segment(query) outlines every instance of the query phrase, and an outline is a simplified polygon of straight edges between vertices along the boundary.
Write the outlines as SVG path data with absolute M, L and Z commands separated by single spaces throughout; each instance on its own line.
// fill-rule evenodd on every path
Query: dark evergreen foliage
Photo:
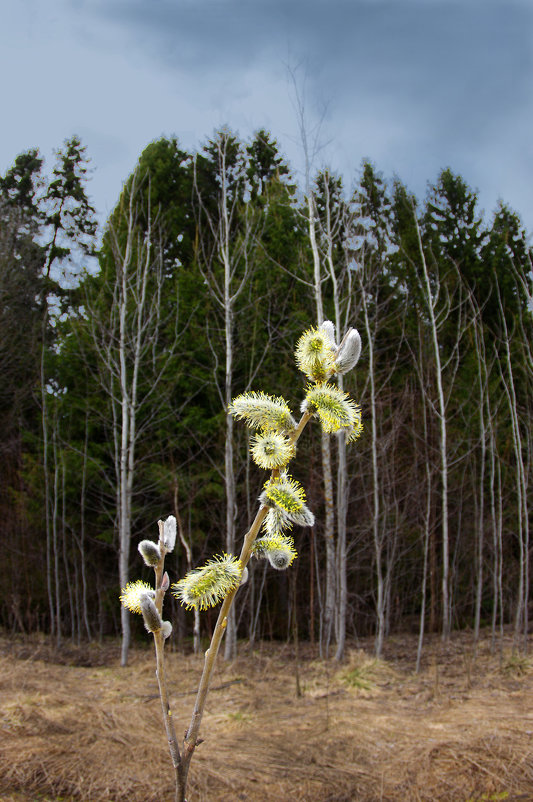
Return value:
M 152 349 L 146 352 L 140 375 L 132 514 L 133 545 L 148 535 L 158 518 L 176 513 L 196 564 L 223 547 L 226 521 L 224 482 L 224 312 L 213 288 L 223 275 L 221 236 L 230 242 L 233 280 L 244 285 L 233 306 L 233 394 L 255 388 L 286 397 L 297 412 L 303 389 L 294 383 L 293 348 L 300 333 L 314 323 L 311 258 L 304 203 L 274 138 L 262 129 L 246 144 L 227 129 L 215 133 L 196 154 L 185 152 L 175 138 L 155 140 L 145 148 L 105 227 L 95 269 L 90 260 L 95 251 L 95 215 L 88 198 L 86 150 L 76 136 L 65 142 L 49 180 L 37 149 L 20 155 L 0 181 L 0 426 L 2 537 L 8 557 L 0 574 L 0 624 L 12 630 L 51 630 L 80 639 L 119 632 L 116 510 L 116 421 L 119 393 L 112 360 L 104 361 L 94 337 L 96 321 L 111 343 L 119 255 L 128 237 L 126 209 L 134 184 L 137 188 L 132 259 L 140 255 L 149 230 L 154 258 L 163 269 L 161 286 L 154 271 L 148 279 L 149 294 L 158 294 L 161 323 Z M 348 636 L 375 630 L 375 558 L 370 431 L 367 321 L 373 345 L 377 399 L 375 428 L 380 482 L 379 529 L 382 547 L 388 631 L 404 626 L 420 613 L 425 531 L 428 535 L 427 626 L 439 625 L 442 500 L 439 487 L 439 423 L 435 405 L 437 376 L 430 336 L 429 300 L 423 278 L 419 232 L 438 326 L 448 430 L 452 612 L 455 627 L 474 622 L 476 589 L 472 566 L 482 562 L 481 621 L 513 621 L 527 532 L 517 480 L 520 455 L 525 466 L 526 510 L 531 510 L 532 370 L 531 250 L 519 216 L 502 203 L 488 222 L 479 211 L 477 195 L 462 177 L 444 169 L 422 204 L 399 182 L 388 182 L 366 161 L 350 198 L 340 178 L 323 169 L 314 179 L 318 245 L 324 265 L 330 259 L 339 282 L 345 323 L 359 328 L 363 339 L 363 355 L 346 388 L 362 405 L 367 431 L 349 453 L 348 564 Z M 298 553 L 295 595 L 281 576 L 263 586 L 263 568 L 253 566 L 240 600 L 240 636 L 289 638 L 295 597 L 301 637 L 317 637 L 324 564 L 319 433 L 313 428 L 294 461 L 295 475 L 304 483 L 317 523 L 313 531 L 294 529 Z M 250 460 L 245 427 L 235 431 L 236 531 L 243 534 L 250 522 L 265 476 Z M 44 509 L 48 503 L 51 517 L 47 558 L 55 562 L 51 586 L 45 574 L 47 543 Z M 323 287 L 326 315 L 334 317 L 332 286 L 325 268 Z M 185 549 L 177 547 L 172 581 L 188 570 Z M 180 639 L 191 633 L 189 615 L 173 610 Z M 49 439 L 44 461 L 41 392 L 44 388 Z M 511 381 L 520 436 L 519 453 L 510 416 Z M 225 198 L 228 227 L 222 232 L 221 197 Z M 504 584 L 496 600 L 498 571 Z M 135 321 L 133 301 L 126 316 Z

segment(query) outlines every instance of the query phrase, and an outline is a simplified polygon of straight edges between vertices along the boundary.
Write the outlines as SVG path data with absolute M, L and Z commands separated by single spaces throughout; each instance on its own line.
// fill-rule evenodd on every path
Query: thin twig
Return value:
M 180 779 L 182 772 L 182 760 L 175 731 L 169 700 L 166 679 L 164 660 L 164 643 L 165 639 L 161 630 L 153 632 L 156 656 L 156 673 L 158 684 L 164 724 L 168 742 L 170 754 L 175 773 L 176 787 L 175 801 L 179 800 Z M 156 579 L 156 592 L 155 603 L 158 611 L 161 616 L 165 591 L 162 587 L 165 554 L 166 550 L 164 544 L 164 522 L 159 520 L 159 547 L 162 555 L 158 563 L 154 568 Z

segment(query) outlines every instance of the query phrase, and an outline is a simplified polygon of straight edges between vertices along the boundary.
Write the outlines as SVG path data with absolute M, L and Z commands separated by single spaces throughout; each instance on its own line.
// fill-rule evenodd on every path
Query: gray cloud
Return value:
M 263 58 L 286 57 L 291 50 L 298 59 L 306 57 L 311 73 L 318 77 L 322 74 L 341 84 L 352 80 L 354 68 L 369 87 L 378 90 L 385 85 L 404 91 L 433 84 L 437 91 L 461 78 L 469 84 L 483 84 L 501 69 L 504 78 L 518 69 L 531 68 L 531 31 L 533 8 L 520 3 L 464 2 L 419 0 L 366 0 L 308 0 L 304 3 L 281 0 L 267 3 L 249 0 L 153 0 L 148 4 L 142 0 L 103 0 L 97 5 L 91 4 L 92 11 L 128 34 L 136 50 L 157 59 L 170 68 L 192 68 L 209 71 L 240 70 Z
M 49 151 L 75 130 L 83 135 L 96 168 L 92 185 L 99 209 L 109 210 L 143 146 L 160 135 L 176 133 L 185 147 L 194 149 L 219 125 L 228 124 L 246 138 L 259 127 L 268 127 L 295 168 L 302 165 L 302 153 L 286 64 L 294 68 L 299 89 L 304 95 L 311 129 L 326 106 L 321 141 L 331 141 L 318 157 L 315 167 L 326 161 L 351 181 L 363 156 L 371 158 L 385 175 L 396 173 L 419 195 L 445 165 L 461 173 L 472 186 L 479 187 L 484 207 L 491 210 L 500 194 L 533 222 L 528 171 L 533 160 L 530 131 L 533 126 L 532 63 L 533 4 L 528 0 L 275 0 L 48 0 L 20 0 L 0 34 L 0 62 L 5 76 L 4 107 L 11 109 L 0 142 L 0 170 L 23 148 L 36 145 Z
M 97 6 L 99 15 L 125 32 L 134 51 L 158 62 L 168 70 L 185 70 L 213 81 L 226 77 L 226 89 L 230 95 L 240 90 L 243 73 L 255 64 L 272 65 L 290 61 L 304 64 L 313 96 L 331 101 L 339 118 L 352 118 L 359 110 L 367 117 L 390 115 L 412 125 L 412 138 L 464 142 L 484 140 L 502 127 L 500 122 L 521 107 L 532 76 L 531 40 L 533 8 L 521 2 L 432 2 L 428 0 L 369 0 L 365 2 L 350 0 L 308 0 L 304 3 L 279 0 L 269 3 L 248 0 L 153 0 L 148 4 L 142 0 L 106 0 Z

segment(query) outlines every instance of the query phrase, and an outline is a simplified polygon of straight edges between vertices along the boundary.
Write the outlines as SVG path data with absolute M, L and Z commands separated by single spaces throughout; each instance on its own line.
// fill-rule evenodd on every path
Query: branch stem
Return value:
M 165 639 L 161 630 L 153 632 L 156 656 L 156 673 L 162 710 L 163 719 L 171 758 L 175 773 L 176 790 L 175 795 L 175 802 L 179 802 L 180 798 L 181 777 L 183 768 L 182 761 L 169 702 L 164 659 L 164 645 Z M 162 613 L 162 609 L 165 592 L 162 587 L 162 581 L 164 570 L 164 563 L 166 552 L 163 539 L 164 525 L 163 521 L 159 521 L 159 545 L 161 557 L 154 569 L 155 575 L 155 587 L 156 593 L 155 604 L 160 616 Z
M 179 774 L 179 793 L 176 797 L 176 802 L 186 802 L 185 794 L 189 767 L 194 751 L 198 743 L 198 737 L 212 674 L 221 642 L 227 626 L 228 615 L 239 587 L 237 585 L 225 598 L 222 604 L 208 650 L 205 652 L 204 665 L 190 724 L 185 736 L 183 744 L 183 752 Z M 248 532 L 246 533 L 239 558 L 243 571 L 246 566 L 252 553 L 253 544 L 258 535 L 269 508 L 265 505 L 261 505 Z M 305 411 L 302 416 L 297 426 L 290 435 L 291 442 L 295 445 L 307 423 L 312 418 L 312 413 Z M 273 471 L 271 475 L 277 475 L 279 471 Z

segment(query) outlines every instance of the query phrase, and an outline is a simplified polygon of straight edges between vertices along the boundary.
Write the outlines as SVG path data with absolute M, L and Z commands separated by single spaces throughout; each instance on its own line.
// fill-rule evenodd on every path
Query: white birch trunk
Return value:
M 194 176 L 198 203 L 201 211 L 200 222 L 205 221 L 215 244 L 214 253 L 203 252 L 200 232 L 199 266 L 210 294 L 221 310 L 224 322 L 224 339 L 225 361 L 224 382 L 219 384 L 215 367 L 215 382 L 226 411 L 224 461 L 225 465 L 226 526 L 225 541 L 227 552 L 234 554 L 236 550 L 235 520 L 236 516 L 236 489 L 235 485 L 233 417 L 227 412 L 233 393 L 235 305 L 248 279 L 250 268 L 249 256 L 255 245 L 255 239 L 250 229 L 248 211 L 244 212 L 244 225 L 239 228 L 238 237 L 233 233 L 237 214 L 243 214 L 236 199 L 228 193 L 230 173 L 226 151 L 230 135 L 223 132 L 218 137 L 218 176 L 221 186 L 218 207 L 218 218 L 212 217 L 204 205 Z M 224 657 L 227 661 L 236 658 L 237 638 L 235 609 L 232 605 L 228 618 L 225 638 Z M 222 278 L 214 269 L 222 265 Z
M 478 406 L 480 443 L 481 449 L 478 476 L 479 498 L 477 516 L 477 547 L 476 552 L 477 566 L 475 610 L 474 637 L 474 659 L 476 654 L 480 631 L 480 624 L 483 587 L 483 575 L 485 492 L 485 474 L 487 431 L 485 413 L 488 402 L 488 393 L 486 356 L 483 341 L 483 334 L 480 327 L 479 318 L 475 314 L 474 319 L 474 328 L 478 361 L 478 381 L 479 401 Z
M 347 480 L 346 435 L 342 432 L 337 436 L 338 450 L 337 487 L 337 552 L 336 557 L 338 590 L 337 597 L 337 617 L 336 636 L 337 646 L 335 658 L 338 662 L 344 658 L 346 639 L 346 623 L 348 594 L 347 583 L 347 534 L 346 530 L 348 501 L 347 496 L 348 485 Z M 339 381 L 339 386 L 342 390 L 342 381 Z
M 523 652 L 527 652 L 528 624 L 529 576 L 529 518 L 527 504 L 527 482 L 522 450 L 517 401 L 514 380 L 509 335 L 503 307 L 500 295 L 498 290 L 498 296 L 500 311 L 500 316 L 504 329 L 504 344 L 507 373 L 506 378 L 500 363 L 500 372 L 509 408 L 516 467 L 517 521 L 517 533 L 519 545 L 520 560 L 518 593 L 516 606 L 514 630 L 514 648 L 518 648 L 521 635 Z
M 425 456 L 426 490 L 426 501 L 424 518 L 423 559 L 422 594 L 419 627 L 419 634 L 417 647 L 416 672 L 418 674 L 420 670 L 425 628 L 426 603 L 427 599 L 428 562 L 429 552 L 430 528 L 432 495 L 431 468 L 428 454 L 426 452 Z M 428 439 L 428 432 L 426 402 L 422 391 L 424 441 L 427 445 Z
M 221 255 L 224 271 L 224 292 L 223 296 L 225 335 L 225 370 L 224 399 L 226 414 L 225 456 L 226 523 L 226 550 L 228 554 L 235 554 L 235 493 L 233 417 L 228 411 L 232 396 L 233 374 L 233 336 L 234 314 L 233 306 L 234 302 L 231 291 L 231 280 L 232 276 L 230 256 L 230 222 L 228 209 L 225 149 L 221 149 L 222 208 L 221 223 Z M 229 613 L 226 630 L 224 658 L 228 661 L 236 659 L 237 653 L 237 631 L 235 605 L 232 605 Z
M 321 450 L 324 491 L 325 514 L 324 521 L 324 536 L 326 555 L 326 573 L 324 603 L 321 610 L 320 633 L 320 657 L 328 657 L 329 648 L 334 620 L 336 592 L 336 562 L 334 532 L 334 502 L 333 479 L 331 463 L 331 448 L 329 435 L 322 433 L 321 438 Z M 321 265 L 316 236 L 316 217 L 314 197 L 309 188 L 307 200 L 308 212 L 308 225 L 309 237 L 313 259 L 314 295 L 317 319 L 317 325 L 320 326 L 324 320 L 323 302 L 321 284 Z
M 49 467 L 48 451 L 49 447 L 49 434 L 48 409 L 45 372 L 44 365 L 44 339 L 41 351 L 40 378 L 41 388 L 41 420 L 43 443 L 44 506 L 46 535 L 46 572 L 48 601 L 50 620 L 50 633 L 54 634 L 56 625 L 54 601 L 54 585 L 52 575 L 52 532 L 50 494 Z M 46 327 L 43 322 L 43 333 Z
M 418 222 L 413 209 L 424 281 L 422 288 L 425 294 L 430 326 L 430 332 L 435 362 L 438 405 L 440 464 L 441 481 L 442 549 L 442 640 L 447 640 L 450 634 L 451 624 L 449 577 L 449 541 L 448 518 L 448 472 L 446 407 L 442 379 L 442 368 L 438 335 L 438 329 L 435 311 L 435 301 L 432 294 L 428 271 Z
M 87 471 L 88 447 L 88 413 L 86 412 L 84 445 L 82 473 L 80 495 L 80 538 L 79 542 L 81 566 L 82 592 L 82 613 L 84 625 L 87 637 L 90 642 L 91 634 L 88 611 L 87 598 L 87 577 L 85 547 L 85 513 L 86 493 Z
M 335 548 L 335 582 L 336 586 L 335 605 L 335 625 L 336 647 L 335 659 L 340 662 L 344 657 L 346 637 L 347 589 L 347 554 L 346 531 L 348 501 L 347 496 L 347 474 L 346 435 L 341 431 L 337 436 L 337 483 L 336 502 L 337 540 Z M 325 229 L 323 233 L 326 245 L 326 261 L 331 282 L 337 339 L 342 340 L 343 329 L 339 283 L 335 268 L 333 256 L 334 228 L 337 233 L 340 228 L 340 219 L 333 220 L 329 187 L 329 176 L 327 172 L 324 183 L 325 201 Z M 339 389 L 343 390 L 343 375 L 338 375 L 337 380 Z M 348 302 L 347 317 L 349 317 L 350 296 L 348 292 Z
M 499 616 L 500 650 L 503 646 L 503 573 L 502 569 L 503 557 L 502 530 L 502 510 L 501 487 L 499 467 L 499 459 L 496 453 L 496 441 L 490 404 L 490 395 L 487 393 L 487 418 L 488 424 L 490 465 L 489 484 L 489 492 L 493 550 L 493 604 L 491 628 L 491 653 L 495 652 L 496 632 L 497 621 Z M 495 487 L 498 481 L 498 488 Z
M 133 232 L 133 218 L 132 211 L 133 191 L 129 200 L 128 226 L 126 248 L 123 261 L 116 264 L 119 275 L 119 350 L 118 354 L 120 391 L 120 439 L 118 495 L 119 563 L 119 582 L 123 589 L 129 580 L 129 567 L 131 532 L 131 498 L 128 492 L 130 484 L 128 474 L 129 463 L 128 454 L 130 439 L 129 425 L 131 418 L 130 405 L 131 401 L 128 383 L 128 369 L 126 349 L 127 345 L 127 333 L 128 271 L 130 267 Z M 121 625 L 122 631 L 121 666 L 127 665 L 130 641 L 130 617 L 127 609 L 121 605 Z
M 115 474 L 114 486 L 118 537 L 118 565 L 120 586 L 124 587 L 128 583 L 132 527 L 132 503 L 135 474 L 135 455 L 138 438 L 138 417 L 140 407 L 158 392 L 169 361 L 173 356 L 178 339 L 177 322 L 177 308 L 169 312 L 174 319 L 175 335 L 159 361 L 154 360 L 155 348 L 163 322 L 161 318 L 161 295 L 164 282 L 161 254 L 153 255 L 152 212 L 147 201 L 142 229 L 139 220 L 139 206 L 142 201 L 142 183 L 136 171 L 124 191 L 120 206 L 116 213 L 118 227 L 110 226 L 109 241 L 114 262 L 114 271 L 109 288 L 112 298 L 111 304 L 102 308 L 90 298 L 86 298 L 88 328 L 99 360 L 97 379 L 110 398 Z M 130 640 L 130 620 L 128 611 L 121 606 L 121 665 L 127 664 Z M 150 420 L 156 417 L 159 406 L 154 400 L 150 413 Z M 139 382 L 143 371 L 143 395 L 139 399 Z M 145 190 L 149 199 L 149 185 Z
M 59 482 L 59 463 L 57 451 L 57 416 L 54 411 L 52 422 L 53 427 L 52 440 L 54 472 L 53 487 L 52 520 L 52 541 L 54 568 L 55 602 L 56 628 L 56 645 L 59 650 L 62 640 L 61 601 L 60 593 L 61 589 L 59 574 L 59 555 L 58 532 L 58 504 Z
M 235 554 L 235 488 L 233 435 L 233 416 L 226 412 L 225 461 L 226 513 L 226 550 L 228 554 Z M 232 374 L 233 360 L 232 337 L 232 309 L 228 307 L 226 317 L 226 366 L 225 389 L 225 402 L 227 410 L 231 401 L 232 393 Z M 227 661 L 235 659 L 237 651 L 237 640 L 235 610 L 235 605 L 232 605 L 227 624 L 224 656 Z
M 375 651 L 377 658 L 382 656 L 385 629 L 385 602 L 382 559 L 382 545 L 380 533 L 380 520 L 381 516 L 380 501 L 380 479 L 377 448 L 377 422 L 373 340 L 365 294 L 363 290 L 362 299 L 365 327 L 368 345 L 369 361 L 368 374 L 370 390 L 371 436 L 372 468 L 373 502 L 372 526 L 376 571 L 377 592 L 376 603 L 376 626 Z

